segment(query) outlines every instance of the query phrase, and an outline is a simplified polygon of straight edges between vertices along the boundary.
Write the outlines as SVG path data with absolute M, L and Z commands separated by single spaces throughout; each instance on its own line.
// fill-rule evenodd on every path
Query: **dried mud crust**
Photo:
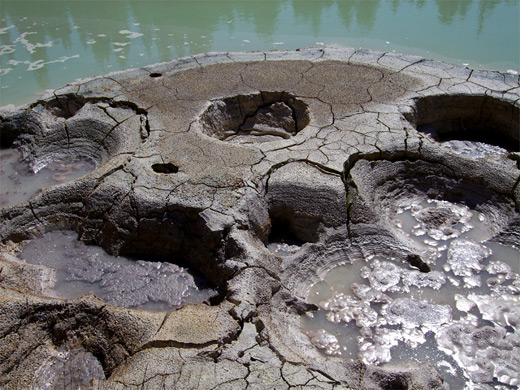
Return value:
M 0 386 L 17 388 L 35 385 L 44 377 L 56 388 L 69 381 L 79 359 L 86 361 L 82 379 L 95 388 L 313 388 L 336 389 L 444 388 L 448 387 L 430 363 L 409 365 L 391 370 L 322 356 L 299 329 L 299 314 L 316 308 L 305 302 L 307 288 L 318 275 L 340 262 L 381 250 L 428 267 L 388 223 L 396 200 L 412 192 L 447 198 L 468 197 L 495 222 L 493 233 L 502 242 L 517 243 L 519 190 L 518 146 L 507 146 L 518 141 L 519 76 L 474 70 L 398 54 L 346 49 L 309 49 L 293 52 L 243 53 L 216 53 L 186 58 L 73 83 L 47 95 L 29 106 L 0 112 L 2 147 L 16 147 L 37 163 L 61 151 L 91 156 L 98 167 L 86 176 L 43 191 L 29 200 L 0 210 L 0 238 L 3 244 L 0 280 L 1 307 Z M 190 305 L 171 313 L 155 313 L 117 308 L 90 296 L 73 300 L 44 298 L 49 276 L 47 270 L 16 261 L 16 244 L 48 230 L 74 229 L 83 241 L 101 246 L 112 254 L 166 258 L 200 272 L 222 291 L 220 297 L 210 304 Z M 501 129 L 500 141 L 487 151 L 488 132 Z M 286 252 L 272 251 L 273 245 L 282 245 Z
M 201 116 L 200 123 L 203 132 L 218 139 L 243 143 L 266 142 L 289 138 L 306 127 L 309 122 L 309 113 L 306 104 L 301 100 L 286 92 L 261 92 L 256 94 L 240 95 L 213 101 L 207 109 Z

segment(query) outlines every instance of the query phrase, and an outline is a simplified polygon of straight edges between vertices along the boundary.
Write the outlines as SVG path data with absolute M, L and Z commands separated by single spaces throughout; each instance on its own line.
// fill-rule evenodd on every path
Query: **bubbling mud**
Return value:
M 360 258 L 333 268 L 309 289 L 307 301 L 319 305 L 319 311 L 302 316 L 302 328 L 315 346 L 327 355 L 353 359 L 360 358 L 364 363 L 391 365 L 409 361 L 430 361 L 454 388 L 469 386 L 517 386 L 520 382 L 519 368 L 520 364 L 520 251 L 516 248 L 489 241 L 492 235 L 486 216 L 462 204 L 416 197 L 401 201 L 395 214 L 394 223 L 399 235 L 412 243 L 431 268 L 430 273 L 413 267 L 410 263 L 382 255 Z
M 76 298 L 89 293 L 93 293 L 108 302 L 117 306 L 156 311 L 170 311 L 188 303 L 200 303 L 215 295 L 215 291 L 208 288 L 198 288 L 202 281 L 197 279 L 184 268 L 171 263 L 139 260 L 135 261 L 122 257 L 110 256 L 99 247 L 86 245 L 77 239 L 76 233 L 69 231 L 57 231 L 48 233 L 25 244 L 19 256 L 28 263 L 45 266 L 55 270 L 56 281 L 50 294 L 62 298 Z
M 57 156 L 52 160 L 35 166 L 30 166 L 28 162 L 24 161 L 20 152 L 15 149 L 0 149 L 0 208 L 20 203 L 30 199 L 46 187 L 71 181 L 85 175 L 94 169 L 96 165 L 92 160 L 85 157 L 69 155 Z
M 267 247 L 270 252 L 279 256 L 289 256 L 295 253 L 299 250 L 300 250 L 301 246 L 297 245 L 294 245 L 286 243 L 285 243 L 272 242 L 267 245 Z

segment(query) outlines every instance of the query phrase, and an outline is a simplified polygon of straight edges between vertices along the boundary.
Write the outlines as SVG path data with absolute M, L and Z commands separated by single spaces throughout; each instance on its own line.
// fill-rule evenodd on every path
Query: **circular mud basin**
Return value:
M 85 175 L 92 171 L 96 168 L 96 162 L 88 157 L 74 154 L 60 154 L 56 153 L 51 156 L 37 165 L 29 163 L 30 158 L 24 160 L 20 151 L 14 148 L 8 149 L 0 149 L 0 160 L 2 164 L 2 169 L 0 169 L 0 206 L 1 208 L 21 203 L 28 200 L 48 187 L 72 181 Z
M 461 141 L 468 141 L 476 143 L 483 143 L 504 149 L 510 152 L 518 152 L 520 147 L 520 129 L 519 124 L 520 110 L 514 103 L 488 96 L 470 95 L 434 95 L 415 99 L 414 115 L 409 119 L 419 131 L 428 134 L 438 142 Z
M 239 143 L 256 143 L 273 141 L 290 138 L 307 126 L 310 120 L 307 104 L 288 92 L 267 92 L 263 91 L 255 94 L 239 95 L 211 101 L 209 106 L 200 117 L 200 125 L 203 133 L 221 140 Z
M 483 242 L 501 234 L 518 217 L 513 198 L 502 194 L 484 185 L 476 179 L 456 176 L 450 168 L 444 165 L 420 161 L 375 161 L 359 160 L 350 171 L 349 182 L 358 189 L 357 195 L 351 197 L 352 201 L 350 210 L 352 235 L 363 245 L 392 249 L 393 256 L 397 256 L 406 248 L 419 255 L 427 262 L 434 262 L 449 240 L 464 237 L 479 242 Z M 367 220 L 378 221 L 377 224 L 366 224 Z

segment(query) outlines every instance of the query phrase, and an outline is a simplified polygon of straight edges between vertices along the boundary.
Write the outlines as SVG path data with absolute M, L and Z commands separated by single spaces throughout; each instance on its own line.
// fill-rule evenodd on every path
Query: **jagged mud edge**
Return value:
M 174 72 L 198 67 L 202 64 L 231 60 L 229 54 L 210 54 L 190 57 L 162 64 L 154 65 L 144 69 L 145 74 L 155 75 L 160 74 L 162 68 L 170 68 L 174 63 L 178 65 Z M 431 160 L 438 162 L 443 161 L 440 157 L 435 155 L 434 147 L 424 144 L 420 153 L 408 152 L 404 151 L 400 153 L 391 155 L 387 155 L 383 152 L 376 155 L 365 155 L 361 154 L 351 157 L 346 164 L 345 168 L 351 167 L 356 159 L 367 159 L 371 160 L 386 159 L 421 159 L 431 153 Z M 299 53 L 289 52 L 257 53 L 268 59 L 276 60 L 286 56 L 292 59 L 309 59 L 305 56 L 322 55 L 329 49 L 322 50 L 313 49 L 309 50 L 303 50 Z M 334 363 L 330 363 L 333 367 L 328 366 L 328 362 L 323 368 L 320 363 L 316 365 L 317 372 L 326 372 L 330 369 L 335 374 L 329 375 L 340 381 L 346 381 L 347 384 L 353 387 L 364 386 L 369 385 L 366 382 L 362 384 L 347 378 L 343 378 L 343 374 L 339 374 L 340 367 L 346 368 L 338 361 Z M 123 71 L 87 80 L 94 83 L 98 80 L 112 79 L 116 80 L 120 77 L 125 78 L 132 74 L 139 75 L 143 74 L 143 70 L 132 70 L 130 71 Z M 510 196 L 514 193 L 514 198 L 518 206 L 519 202 L 518 178 L 513 188 L 505 189 L 504 185 L 500 184 L 498 180 L 492 184 L 498 192 L 504 193 Z M 47 99 L 51 100 L 60 96 L 67 95 L 74 89 L 79 92 L 85 81 L 81 81 L 77 86 L 73 84 L 55 92 L 47 97 L 42 97 L 42 101 Z M 268 308 L 267 304 L 262 304 L 259 308 L 260 317 L 262 322 L 269 322 L 268 318 L 277 311 Z M 302 310 L 298 301 L 288 303 L 282 299 L 283 305 L 278 309 L 281 314 L 288 307 L 296 313 Z M 285 360 L 302 363 L 301 356 L 295 355 L 285 358 L 285 352 L 281 352 L 280 359 Z M 349 368 L 358 370 L 360 376 L 366 375 L 366 373 L 361 374 L 366 368 L 362 367 L 358 364 L 354 364 Z M 471 166 L 473 172 L 477 177 L 483 175 L 478 173 L 480 168 L 472 164 L 467 164 L 464 166 Z M 360 51 L 377 58 L 376 52 Z M 377 60 L 374 64 L 370 63 L 367 65 L 382 66 Z M 113 99 L 118 102 L 122 95 L 117 95 Z M 510 100 L 514 105 L 518 106 L 518 100 Z M 271 335 L 270 343 L 273 345 L 275 337 Z M 283 293 L 281 292 L 274 297 L 283 297 Z M 247 57 L 250 54 L 244 53 L 240 53 L 237 55 L 243 55 Z M 497 72 L 488 72 L 492 75 L 497 75 Z M 279 299 L 273 299 L 274 308 L 277 300 Z M 464 168 L 454 168 L 463 172 Z M 383 53 L 379 53 L 379 58 L 382 58 Z M 355 52 L 347 52 L 350 54 L 349 58 Z M 107 310 L 118 310 L 116 309 L 109 309 L 107 305 Z M 283 316 L 281 323 L 286 319 Z M 391 53 L 386 56 L 392 57 Z M 364 65 L 368 63 L 359 62 Z M 272 313 L 267 315 L 261 313 Z M 349 170 L 345 169 L 344 174 Z M 139 316 L 144 315 L 139 312 Z M 293 295 L 289 294 L 288 298 Z
M 295 50 L 284 50 L 237 52 L 207 52 L 141 67 L 115 71 L 102 75 L 85 78 L 79 78 L 63 87 L 53 90 L 48 90 L 33 103 L 29 103 L 18 106 L 10 105 L 0 106 L 0 113 L 16 110 L 27 109 L 41 103 L 50 101 L 69 94 L 84 94 L 89 99 L 106 99 L 106 95 L 98 94 L 88 95 L 89 88 L 96 87 L 97 82 L 112 83 L 112 90 L 119 79 L 134 78 L 148 76 L 153 78 L 160 77 L 166 74 L 171 75 L 187 70 L 215 64 L 242 62 L 292 60 L 305 60 L 313 62 L 328 61 L 339 61 L 357 65 L 365 65 L 384 68 L 396 71 L 403 71 L 411 65 L 423 64 L 431 69 L 434 75 L 435 67 L 440 70 L 449 68 L 461 73 L 467 71 L 467 82 L 471 79 L 478 85 L 485 88 L 489 87 L 478 84 L 478 81 L 498 81 L 511 87 L 505 94 L 489 89 L 488 95 L 508 100 L 518 108 L 519 99 L 515 92 L 520 81 L 520 75 L 484 70 L 474 70 L 469 68 L 429 59 L 419 56 L 363 49 L 324 47 L 310 47 Z M 109 99 L 118 102 L 125 102 L 121 88 L 115 88 L 118 93 L 111 93 Z

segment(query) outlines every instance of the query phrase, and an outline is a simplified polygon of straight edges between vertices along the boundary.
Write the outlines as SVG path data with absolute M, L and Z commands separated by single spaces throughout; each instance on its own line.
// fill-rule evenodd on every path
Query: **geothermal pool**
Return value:
M 77 239 L 77 233 L 70 231 L 56 231 L 47 233 L 24 244 L 20 256 L 22 260 L 32 264 L 45 266 L 55 270 L 56 275 L 54 287 L 48 294 L 63 298 L 75 298 L 91 293 L 116 306 L 155 311 L 170 311 L 188 303 L 200 303 L 215 295 L 215 291 L 208 288 L 199 288 L 202 280 L 189 273 L 187 269 L 171 263 L 155 261 L 134 260 L 120 256 L 110 256 L 101 247 L 87 245 Z
M 91 159 L 84 157 L 73 155 L 55 155 L 52 160 L 42 162 L 37 165 L 32 165 L 22 159 L 22 154 L 15 148 L 9 149 L 0 149 L 0 207 L 10 206 L 28 200 L 45 188 L 49 186 L 55 185 L 71 181 L 82 176 L 95 169 L 96 165 Z
M 312 286 L 308 294 L 308 302 L 319 305 L 319 311 L 302 315 L 302 328 L 317 348 L 327 355 L 354 359 L 358 358 L 367 363 L 390 366 L 410 362 L 431 361 L 453 388 L 462 388 L 471 384 L 490 383 L 505 389 L 519 384 L 520 350 L 519 326 L 520 322 L 520 249 L 490 241 L 491 233 L 486 216 L 460 203 L 416 197 L 401 202 L 394 217 L 393 222 L 403 237 L 412 240 L 427 265 L 421 270 L 407 263 L 381 255 L 356 260 L 336 266 L 323 275 L 322 280 Z

